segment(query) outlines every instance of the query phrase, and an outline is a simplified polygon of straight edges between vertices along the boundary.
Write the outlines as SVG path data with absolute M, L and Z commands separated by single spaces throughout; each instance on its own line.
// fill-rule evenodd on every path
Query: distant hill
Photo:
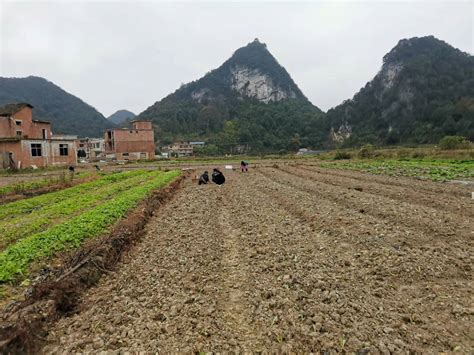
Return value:
M 26 102 L 34 105 L 33 114 L 33 118 L 38 119 L 47 120 L 52 122 L 52 131 L 55 133 L 71 134 L 75 135 L 93 137 L 103 137 L 105 129 L 115 127 L 113 123 L 108 121 L 105 117 L 94 108 L 76 97 L 68 93 L 53 83 L 45 79 L 38 77 L 30 76 L 25 78 L 8 78 L 0 77 L 0 105 L 11 103 Z
M 137 116 L 133 113 L 127 110 L 118 110 L 106 119 L 110 121 L 117 125 L 121 125 L 123 123 L 127 120 L 135 117 Z
M 239 49 L 217 69 L 211 71 L 199 80 L 184 85 L 173 93 L 151 106 L 137 117 L 144 119 L 149 119 L 153 121 L 159 143 L 165 144 L 178 139 L 204 140 L 219 147 L 221 152 L 232 152 L 237 146 L 246 147 L 255 152 L 262 151 L 294 150 L 300 146 L 310 145 L 315 146 L 322 142 L 326 136 L 323 128 L 323 112 L 309 102 L 285 69 L 277 61 L 268 50 L 265 44 L 256 40 Z
M 327 116 L 331 126 L 330 139 L 335 144 L 350 146 L 368 143 L 382 144 L 427 143 L 437 143 L 444 135 L 463 135 L 474 141 L 474 59 L 472 55 L 463 52 L 432 36 L 418 38 L 402 39 L 383 59 L 383 65 L 379 73 L 358 92 L 353 98 L 328 111 Z

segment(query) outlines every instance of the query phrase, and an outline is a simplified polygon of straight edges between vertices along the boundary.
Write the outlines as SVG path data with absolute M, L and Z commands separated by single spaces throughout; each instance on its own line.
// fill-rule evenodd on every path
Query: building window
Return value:
M 68 144 L 59 144 L 59 148 L 60 156 L 68 156 Z
M 47 139 L 47 130 L 46 129 L 42 129 L 42 131 L 43 139 Z
M 36 143 L 32 143 L 31 146 L 31 155 L 34 157 L 38 157 L 42 156 L 42 151 L 41 144 Z
M 22 131 L 16 131 L 16 136 L 18 137 L 22 137 Z
M 15 122 L 17 126 L 21 126 L 22 122 L 23 121 L 16 120 Z

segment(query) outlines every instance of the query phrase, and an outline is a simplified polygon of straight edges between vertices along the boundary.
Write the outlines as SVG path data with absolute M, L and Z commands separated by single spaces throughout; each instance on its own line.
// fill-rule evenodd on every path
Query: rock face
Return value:
M 261 73 L 258 69 L 252 69 L 242 66 L 238 66 L 232 69 L 232 83 L 231 87 L 243 96 L 255 98 L 259 101 L 267 103 L 271 101 L 276 102 L 285 99 L 292 98 L 296 98 L 296 93 L 290 89 L 286 91 L 280 87 L 274 84 L 272 79 L 269 75 Z
M 383 64 L 378 74 L 350 100 L 346 100 L 340 105 L 328 111 L 327 117 L 331 124 L 330 139 L 334 144 L 357 145 L 371 143 L 380 145 L 387 144 L 412 143 L 416 144 L 437 143 L 444 135 L 459 135 L 474 139 L 474 57 L 455 48 L 446 43 L 431 36 L 418 38 L 402 39 L 383 59 Z M 346 127 L 351 127 L 350 133 Z
M 387 63 L 382 69 L 379 75 L 380 75 L 382 84 L 385 89 L 390 89 L 394 84 L 395 79 L 399 73 L 400 73 L 403 68 L 403 64 L 401 63 Z
M 219 67 L 209 72 L 200 79 L 181 86 L 178 90 L 151 106 L 139 115 L 140 118 L 153 120 L 157 131 L 156 136 L 166 144 L 170 141 L 187 139 L 192 140 L 203 140 L 215 145 L 221 144 L 221 152 L 235 153 L 239 146 L 252 147 L 253 151 L 272 150 L 284 151 L 295 148 L 291 141 L 297 135 L 302 144 L 315 146 L 312 142 L 324 140 L 319 136 L 325 128 L 321 128 L 323 112 L 309 102 L 284 68 L 278 62 L 268 50 L 265 44 L 256 39 L 247 45 L 236 50 L 231 57 Z M 262 141 L 262 136 L 266 134 L 266 142 Z
M 224 96 L 228 98 L 232 97 L 241 99 L 248 98 L 255 99 L 263 103 L 276 102 L 287 99 L 306 99 L 285 69 L 281 66 L 268 50 L 265 44 L 256 39 L 246 46 L 239 49 L 225 62 L 218 68 L 197 81 L 185 85 L 172 95 L 184 98 L 190 98 L 201 103 L 204 100 L 215 100 Z

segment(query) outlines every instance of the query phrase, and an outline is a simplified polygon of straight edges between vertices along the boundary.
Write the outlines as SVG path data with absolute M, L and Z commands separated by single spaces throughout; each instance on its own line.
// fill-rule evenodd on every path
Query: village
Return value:
M 160 148 L 161 154 L 157 155 L 153 129 L 150 121 L 137 119 L 130 121 L 130 127 L 107 129 L 102 138 L 79 137 L 75 135 L 54 134 L 52 124 L 48 121 L 32 119 L 34 107 L 28 103 L 12 103 L 0 107 L 0 168 L 7 169 L 41 168 L 59 166 L 74 166 L 80 163 L 95 162 L 114 162 L 125 163 L 129 161 L 164 159 L 174 157 L 184 157 L 193 156 L 195 147 L 203 147 L 205 142 L 177 142 Z

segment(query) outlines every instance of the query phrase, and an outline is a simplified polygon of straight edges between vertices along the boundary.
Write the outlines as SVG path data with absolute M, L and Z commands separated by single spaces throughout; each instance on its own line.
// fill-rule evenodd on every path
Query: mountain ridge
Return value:
M 284 150 L 294 146 L 295 134 L 305 141 L 310 139 L 308 126 L 321 119 L 322 111 L 311 103 L 301 91 L 284 67 L 283 68 L 268 50 L 266 44 L 256 40 L 236 50 L 230 58 L 217 68 L 212 70 L 199 79 L 183 85 L 171 94 L 147 108 L 138 117 L 153 120 L 157 137 L 161 137 L 164 144 L 176 139 L 208 139 L 213 144 L 220 145 L 222 153 L 226 151 L 224 145 L 245 145 L 252 146 L 254 150 Z M 226 129 L 232 131 L 231 143 L 224 143 Z M 266 135 L 267 139 L 261 139 L 261 137 Z
M 51 121 L 53 133 L 69 134 L 82 136 L 99 137 L 103 136 L 105 129 L 115 127 L 113 123 L 107 121 L 105 117 L 92 106 L 88 104 L 81 99 L 71 94 L 52 82 L 44 78 L 36 76 L 30 76 L 21 78 L 14 78 L 0 77 L 0 105 L 10 103 L 27 102 L 34 106 L 33 113 L 33 117 L 36 119 Z
M 133 112 L 123 109 L 119 110 L 118 110 L 109 116 L 108 115 L 107 120 L 112 122 L 117 125 L 121 125 L 122 124 L 129 119 L 136 117 L 136 116 Z
M 471 54 L 463 52 L 432 36 L 425 36 L 400 40 L 395 47 L 383 57 L 383 64 L 377 75 L 355 94 L 352 98 L 327 111 L 327 117 L 331 124 L 330 139 L 333 144 L 351 146 L 369 143 L 384 145 L 389 144 L 417 144 L 436 143 L 445 135 L 462 135 L 474 140 L 474 60 Z

